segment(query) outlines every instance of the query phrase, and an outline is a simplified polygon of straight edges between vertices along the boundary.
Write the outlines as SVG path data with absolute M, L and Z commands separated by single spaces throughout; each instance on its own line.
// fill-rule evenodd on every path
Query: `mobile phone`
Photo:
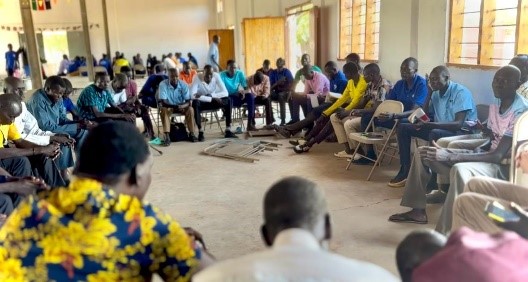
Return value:
M 515 222 L 520 220 L 520 217 L 514 212 L 504 207 L 503 205 L 496 201 L 492 201 L 494 202 L 488 202 L 485 208 L 485 213 L 492 219 L 496 221 L 504 223 L 505 222 Z

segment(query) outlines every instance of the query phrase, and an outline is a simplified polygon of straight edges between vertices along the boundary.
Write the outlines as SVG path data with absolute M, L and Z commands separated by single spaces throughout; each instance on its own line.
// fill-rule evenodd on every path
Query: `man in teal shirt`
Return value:
M 239 108 L 245 103 L 247 107 L 248 114 L 247 131 L 255 131 L 256 129 L 254 125 L 255 105 L 255 96 L 248 91 L 245 75 L 242 71 L 238 69 L 237 64 L 234 60 L 229 60 L 227 63 L 227 69 L 219 74 L 226 87 L 229 95 L 230 105 L 225 113 L 226 119 L 226 123 L 225 138 L 238 138 L 232 132 L 230 127 L 232 119 L 232 108 L 235 107 Z

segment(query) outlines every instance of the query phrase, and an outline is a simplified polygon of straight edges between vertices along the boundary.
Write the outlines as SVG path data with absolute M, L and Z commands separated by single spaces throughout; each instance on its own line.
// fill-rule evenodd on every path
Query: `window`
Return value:
M 507 64 L 515 54 L 528 51 L 528 25 L 528 18 L 526 14 L 528 10 L 528 0 L 451 0 L 451 7 L 450 35 L 449 44 L 449 63 L 458 64 L 490 66 L 499 66 Z
M 217 0 L 216 3 L 217 13 L 222 13 L 223 11 L 223 0 Z
M 339 56 L 342 60 L 350 53 L 354 52 L 359 54 L 362 59 L 367 60 L 378 60 L 379 50 L 380 5 L 380 0 L 340 0 L 340 35 Z
M 292 7 L 287 9 L 287 16 L 293 15 L 307 11 L 309 11 L 314 8 L 314 5 L 311 3 L 306 3 L 308 4 L 303 4 Z

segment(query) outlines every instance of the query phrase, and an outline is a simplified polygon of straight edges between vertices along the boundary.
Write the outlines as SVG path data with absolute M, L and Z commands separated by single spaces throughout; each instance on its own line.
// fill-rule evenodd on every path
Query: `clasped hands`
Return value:
M 422 146 L 418 148 L 419 153 L 422 159 L 427 159 L 432 161 L 443 162 L 451 162 L 462 161 L 462 154 L 474 153 L 474 150 L 460 149 L 452 149 L 440 147 L 435 141 L 432 141 L 432 146 Z

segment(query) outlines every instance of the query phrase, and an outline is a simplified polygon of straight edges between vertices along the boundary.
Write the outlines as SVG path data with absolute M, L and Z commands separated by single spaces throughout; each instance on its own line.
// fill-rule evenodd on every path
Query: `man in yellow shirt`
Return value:
M 317 119 L 315 127 L 311 130 L 309 134 L 304 137 L 306 143 L 297 145 L 294 148 L 294 152 L 299 153 L 308 152 L 312 146 L 325 140 L 333 131 L 332 125 L 330 121 L 330 116 L 334 113 L 349 111 L 359 108 L 361 105 L 361 101 L 367 87 L 367 83 L 362 75 L 359 74 L 359 66 L 352 62 L 343 65 L 343 71 L 348 81 L 347 86 L 341 97 L 322 113 L 322 115 Z M 349 100 L 349 103 L 346 107 L 342 108 Z

